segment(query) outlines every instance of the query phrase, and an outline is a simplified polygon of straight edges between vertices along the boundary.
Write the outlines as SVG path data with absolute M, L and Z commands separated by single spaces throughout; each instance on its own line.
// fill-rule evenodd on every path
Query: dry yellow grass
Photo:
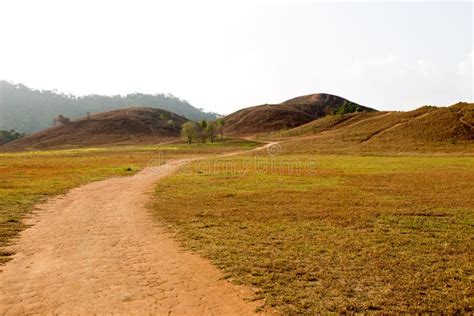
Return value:
M 337 129 L 311 137 L 294 138 L 282 144 L 282 156 L 269 156 L 264 153 L 216 160 L 212 158 L 194 163 L 188 168 L 158 183 L 153 211 L 157 218 L 178 233 L 177 237 L 189 248 L 199 252 L 226 272 L 226 276 L 236 282 L 254 286 L 270 306 L 285 314 L 307 314 L 337 312 L 472 312 L 474 308 L 472 280 L 473 271 L 474 201 L 474 160 L 471 143 L 443 143 L 438 147 L 426 142 L 423 148 L 436 154 L 422 154 L 418 147 L 397 142 L 389 144 L 377 143 L 368 147 L 358 146 L 373 131 L 384 127 L 387 121 L 377 121 L 378 114 L 374 116 L 373 128 L 352 129 L 350 133 Z M 210 144 L 114 147 L 14 153 L 0 153 L 0 246 L 6 245 L 22 228 L 21 219 L 38 201 L 83 183 L 111 176 L 128 175 L 146 166 L 175 158 L 218 154 L 257 146 L 254 142 L 234 140 L 223 143 Z M 399 124 L 403 115 L 389 114 L 390 124 Z M 398 148 L 403 148 L 403 154 L 392 155 Z M 9 255 L 4 253 L 1 261 L 7 260 Z
M 291 130 L 259 136 L 267 140 L 290 140 L 285 144 L 288 151 L 298 153 L 345 153 L 394 155 L 427 153 L 446 154 L 456 153 L 461 154 L 474 154 L 474 124 L 472 120 L 474 109 L 474 104 L 460 103 L 449 107 L 439 108 L 426 106 L 410 112 L 391 112 L 357 113 L 342 115 L 327 116 Z
M 192 167 L 160 182 L 156 188 L 154 212 L 159 221 L 167 222 L 186 246 L 201 253 L 223 269 L 232 280 L 259 288 L 259 295 L 283 314 L 309 314 L 335 312 L 434 312 L 439 313 L 472 312 L 474 307 L 472 291 L 474 218 L 474 157 L 415 156 L 391 157 L 376 156 L 287 154 L 276 158 L 247 156 L 218 162 L 197 163 Z

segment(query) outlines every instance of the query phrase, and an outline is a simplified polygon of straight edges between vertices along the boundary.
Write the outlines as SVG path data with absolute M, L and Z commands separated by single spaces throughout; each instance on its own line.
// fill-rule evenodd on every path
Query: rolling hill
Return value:
M 229 115 L 224 118 L 225 124 L 225 132 L 229 134 L 248 134 L 274 131 L 296 127 L 333 113 L 362 112 L 374 112 L 376 110 L 356 104 L 338 96 L 326 94 L 312 94 L 291 99 L 279 104 L 266 104 L 242 109 Z
M 69 122 L 65 122 L 30 135 L 26 137 L 5 145 L 3 147 L 7 149 L 26 148 L 57 148 L 124 143 L 155 143 L 173 139 L 179 137 L 181 125 L 188 120 L 178 115 L 164 110 L 138 107 L 100 113 L 80 118 Z
M 299 147 L 311 148 L 315 151 L 325 152 L 330 151 L 338 152 L 345 151 L 403 151 L 464 150 L 467 145 L 469 150 L 474 150 L 474 104 L 460 103 L 447 107 L 439 107 L 427 106 L 408 112 L 373 112 L 351 113 L 343 115 L 332 115 L 324 117 L 290 130 L 271 134 L 277 138 L 292 138 L 290 148 L 295 150 Z

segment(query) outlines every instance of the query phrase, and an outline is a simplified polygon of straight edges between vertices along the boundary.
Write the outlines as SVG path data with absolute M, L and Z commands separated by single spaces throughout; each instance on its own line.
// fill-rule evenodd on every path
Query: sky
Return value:
M 208 111 L 227 114 L 244 107 L 267 103 L 278 103 L 297 96 L 315 93 L 328 93 L 338 95 L 357 103 L 383 110 L 410 110 L 427 104 L 445 106 L 461 101 L 473 101 L 473 2 L 431 2 L 372 2 L 252 1 L 105 1 L 0 0 L 0 79 L 23 84 L 36 89 L 56 89 L 61 92 L 79 95 L 95 94 L 170 93 Z

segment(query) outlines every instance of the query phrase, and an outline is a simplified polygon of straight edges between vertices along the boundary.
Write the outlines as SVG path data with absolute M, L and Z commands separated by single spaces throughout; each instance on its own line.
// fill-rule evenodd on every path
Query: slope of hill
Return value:
M 217 116 L 213 113 L 206 113 L 201 109 L 197 109 L 187 102 L 171 95 L 158 94 L 154 95 L 136 93 L 123 96 L 106 96 L 94 95 L 79 97 L 69 95 L 59 94 L 53 91 L 43 91 L 31 89 L 21 84 L 14 84 L 4 81 L 0 81 L 0 130 L 9 130 L 14 129 L 21 132 L 31 132 L 50 127 L 54 118 L 60 115 L 72 118 L 84 117 L 87 112 L 96 113 L 124 108 L 131 106 L 139 106 L 163 109 L 180 115 L 192 120 L 213 119 Z
M 342 115 L 327 116 L 291 130 L 271 134 L 271 138 L 291 138 L 293 141 L 286 143 L 289 150 L 310 149 L 314 152 L 372 151 L 415 151 L 458 150 L 462 151 L 466 149 L 470 152 L 474 150 L 474 104 L 459 103 L 452 106 L 439 108 L 430 106 L 425 106 L 413 111 L 403 112 L 354 113 Z
M 383 131 L 378 137 L 377 141 L 391 142 L 392 141 L 399 142 L 405 139 L 416 139 L 429 142 L 434 142 L 447 141 L 451 142 L 466 141 L 474 141 L 474 104 L 464 104 L 460 103 L 447 108 L 439 108 L 431 109 L 422 115 L 418 116 L 414 119 L 406 121 L 406 123 L 393 126 Z
M 149 108 L 129 108 L 125 109 L 100 113 L 84 117 L 43 130 L 3 146 L 7 149 L 26 148 L 35 148 L 70 147 L 124 143 L 154 143 L 176 138 L 180 135 L 180 129 L 182 124 L 188 120 L 183 117 L 164 110 Z
M 337 96 L 326 94 L 312 94 L 291 99 L 279 104 L 268 104 L 246 108 L 233 113 L 225 117 L 225 131 L 230 134 L 247 134 L 273 131 L 296 127 L 309 122 L 326 115 L 339 112 L 343 113 L 354 112 L 370 112 L 376 110 L 359 105 Z

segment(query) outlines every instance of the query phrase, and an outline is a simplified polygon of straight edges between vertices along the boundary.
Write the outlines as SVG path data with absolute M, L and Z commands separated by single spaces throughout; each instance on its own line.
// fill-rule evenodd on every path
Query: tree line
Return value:
M 23 133 L 18 132 L 15 130 L 9 130 L 11 131 L 4 130 L 0 130 L 0 145 L 2 145 L 13 141 L 21 138 L 25 136 L 25 134 Z
M 223 138 L 223 134 L 224 120 L 218 119 L 219 120 L 209 121 L 203 120 L 199 122 L 194 122 L 190 121 L 185 123 L 182 125 L 181 134 L 184 139 L 190 144 L 195 140 L 200 140 L 203 144 L 208 140 L 212 143 L 216 140 L 216 136 L 220 134 L 221 139 Z

